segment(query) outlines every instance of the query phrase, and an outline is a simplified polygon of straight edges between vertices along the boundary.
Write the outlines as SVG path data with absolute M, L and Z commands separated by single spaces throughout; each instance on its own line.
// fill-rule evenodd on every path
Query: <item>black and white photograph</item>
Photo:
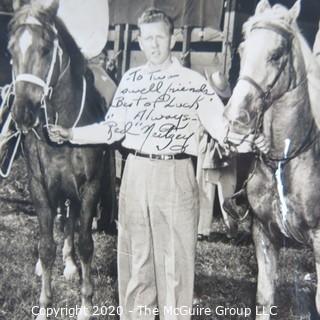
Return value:
M 0 0 L 0 320 L 258 320 L 320 320 L 320 153 L 320 0 Z

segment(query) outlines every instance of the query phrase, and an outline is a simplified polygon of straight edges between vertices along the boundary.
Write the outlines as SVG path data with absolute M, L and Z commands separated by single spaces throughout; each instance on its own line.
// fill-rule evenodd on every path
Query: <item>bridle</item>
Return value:
M 288 58 L 281 65 L 271 83 L 267 85 L 265 90 L 259 83 L 249 76 L 245 75 L 240 75 L 238 81 L 245 81 L 252 85 L 258 93 L 261 103 L 261 107 L 256 117 L 255 125 L 253 130 L 244 135 L 240 142 L 237 146 L 246 140 L 250 134 L 253 134 L 254 140 L 259 134 L 263 125 L 263 115 L 271 106 L 274 99 L 272 96 L 272 91 L 286 67 L 289 64 L 290 81 L 288 82 L 288 86 L 281 96 L 277 97 L 277 99 L 294 90 L 307 82 L 307 78 L 303 79 L 300 83 L 296 84 L 296 74 L 293 66 L 292 43 L 294 36 L 289 27 L 286 29 L 282 26 L 267 22 L 257 22 L 252 25 L 250 32 L 254 30 L 261 29 L 270 30 L 282 36 L 287 41 Z M 316 139 L 311 139 L 312 132 L 314 131 L 314 123 L 313 121 L 306 137 L 302 143 L 291 155 L 284 158 L 274 158 L 264 155 L 263 157 L 269 161 L 281 162 L 285 161 L 286 162 L 291 160 L 311 146 Z M 255 152 L 259 152 L 258 150 L 254 150 Z M 228 133 L 226 139 L 228 138 Z
M 48 123 L 48 119 L 46 101 L 51 99 L 51 96 L 53 91 L 53 87 L 51 84 L 54 70 L 57 60 L 57 58 L 59 55 L 60 71 L 62 67 L 62 58 L 63 52 L 59 44 L 58 33 L 54 25 L 51 30 L 54 34 L 55 38 L 53 42 L 53 48 L 51 61 L 48 73 L 45 80 L 33 74 L 27 73 L 23 73 L 15 75 L 13 71 L 13 81 L 14 87 L 19 82 L 25 82 L 34 84 L 42 88 L 43 92 L 41 98 L 41 107 L 44 109 L 46 126 Z M 30 16 L 24 23 L 19 26 L 21 27 L 27 25 L 39 26 L 42 27 L 42 24 L 35 18 Z
M 255 139 L 259 134 L 263 125 L 263 114 L 269 109 L 273 102 L 272 95 L 272 91 L 279 79 L 281 74 L 289 62 L 290 64 L 290 79 L 287 90 L 283 93 L 282 97 L 287 93 L 297 89 L 306 84 L 307 78 L 303 79 L 300 83 L 296 84 L 296 74 L 293 65 L 292 47 L 293 33 L 277 25 L 271 23 L 259 22 L 252 26 L 251 31 L 257 29 L 265 29 L 270 30 L 279 34 L 288 42 L 289 58 L 282 64 L 272 82 L 264 90 L 261 85 L 249 76 L 243 75 L 239 77 L 238 81 L 245 81 L 251 84 L 258 93 L 261 100 L 262 105 L 257 116 L 253 134 Z M 282 168 L 286 163 L 295 158 L 312 146 L 318 137 L 318 134 L 312 138 L 312 134 L 315 128 L 315 124 L 313 120 L 305 138 L 301 145 L 289 155 L 285 154 L 280 158 L 274 158 L 269 155 L 264 155 L 258 148 L 254 147 L 254 151 L 255 157 L 252 170 L 238 192 L 232 197 L 238 197 L 236 196 L 246 189 L 248 183 L 256 173 L 257 163 L 259 159 L 269 167 L 273 171 L 279 166 Z M 231 146 L 236 150 L 237 146 L 244 142 L 252 132 L 251 131 L 244 135 L 239 144 Z M 229 126 L 225 141 L 228 141 L 228 135 L 230 128 Z
M 54 69 L 58 59 L 59 61 L 59 67 L 60 73 L 58 78 L 57 83 L 61 80 L 66 73 L 70 66 L 70 57 L 68 57 L 68 61 L 66 67 L 62 70 L 63 56 L 63 51 L 59 43 L 58 34 L 57 29 L 52 25 L 52 30 L 55 36 L 53 43 L 53 48 L 51 61 L 48 73 L 44 80 L 36 75 L 28 73 L 24 73 L 16 75 L 13 74 L 13 80 L 14 88 L 16 83 L 21 82 L 25 82 L 34 84 L 42 88 L 43 92 L 41 98 L 41 108 L 43 108 L 45 117 L 45 125 L 47 129 L 49 125 L 47 107 L 47 100 L 50 100 L 52 95 L 54 86 L 53 87 L 52 80 Z M 83 76 L 83 84 L 81 104 L 79 113 L 72 127 L 75 127 L 78 123 L 81 117 L 84 107 L 86 95 L 86 81 Z M 35 17 L 30 17 L 20 26 L 27 25 L 34 25 L 42 27 L 42 25 Z M 56 120 L 55 124 L 57 123 L 58 115 L 56 113 Z M 35 131 L 34 132 L 39 138 Z
M 263 108 L 262 112 L 264 112 L 271 106 L 272 102 L 272 91 L 279 79 L 281 75 L 288 63 L 290 68 L 290 79 L 287 90 L 283 92 L 288 92 L 291 85 L 296 86 L 296 77 L 295 72 L 293 66 L 292 47 L 293 33 L 282 27 L 271 23 L 260 22 L 256 22 L 251 28 L 250 32 L 261 29 L 270 30 L 282 36 L 286 40 L 287 46 L 287 50 L 289 54 L 287 59 L 282 63 L 277 73 L 271 83 L 266 86 L 266 90 L 263 89 L 261 85 L 257 83 L 254 79 L 249 76 L 245 75 L 240 75 L 238 81 L 247 81 L 258 91 L 260 99 L 261 99 Z
M 16 76 L 12 70 L 12 82 L 6 86 L 5 90 L 1 90 L 2 102 L 0 106 L 0 113 L 6 110 L 10 110 L 10 98 L 15 95 L 15 85 L 20 82 L 25 82 L 34 84 L 42 88 L 41 107 L 44 111 L 45 123 L 46 130 L 49 126 L 47 107 L 47 100 L 50 100 L 55 86 L 52 83 L 52 78 L 57 60 L 59 60 L 59 75 L 56 84 L 61 80 L 70 68 L 70 56 L 64 69 L 62 68 L 63 60 L 63 51 L 59 44 L 59 41 L 57 29 L 53 25 L 52 30 L 55 36 L 53 43 L 53 48 L 51 61 L 48 73 L 44 80 L 36 75 L 28 73 L 17 74 Z M 14 121 L 11 110 L 1 129 L 0 136 L 5 137 L 0 143 L 1 145 L 8 144 L 11 139 L 17 137 L 9 162 L 7 169 L 4 171 L 0 167 L 0 176 L 5 178 L 9 176 L 13 163 L 16 154 L 21 140 L 22 133 L 15 124 L 16 131 L 8 137 L 5 136 L 9 131 L 10 126 Z M 83 83 L 80 109 L 72 128 L 76 127 L 82 115 L 84 108 L 86 97 L 86 87 L 87 87 L 84 75 L 82 78 Z M 34 25 L 42 27 L 42 25 L 36 18 L 29 16 L 25 22 L 19 26 L 30 25 Z M 37 132 L 35 128 L 32 128 L 32 132 L 34 133 L 38 140 L 41 140 L 40 136 Z M 56 112 L 55 123 L 56 125 L 58 120 L 58 115 Z
M 21 82 L 25 82 L 32 83 L 36 85 L 41 87 L 43 90 L 42 100 L 48 97 L 50 98 L 52 93 L 53 87 L 49 84 L 51 84 L 52 77 L 57 58 L 59 51 L 60 65 L 61 67 L 62 61 L 61 63 L 62 57 L 62 50 L 60 46 L 57 38 L 54 40 L 52 57 L 48 73 L 45 81 L 39 77 L 35 75 L 27 73 L 18 74 L 15 78 L 15 83 Z
M 287 59 L 282 63 L 275 76 L 271 83 L 266 86 L 266 89 L 263 89 L 261 84 L 260 84 L 251 77 L 246 75 L 240 75 L 238 81 L 245 81 L 252 85 L 258 93 L 261 101 L 261 107 L 257 115 L 256 120 L 254 131 L 254 137 L 256 137 L 261 129 L 263 124 L 263 115 L 269 108 L 272 104 L 272 90 L 276 85 L 282 73 L 285 69 L 288 63 L 290 67 L 290 80 L 288 83 L 288 88 L 283 92 L 288 92 L 293 80 L 295 81 L 296 77 L 295 72 L 292 65 L 293 59 L 291 50 L 292 46 L 293 34 L 289 31 L 281 26 L 270 23 L 260 22 L 256 22 L 251 28 L 250 32 L 261 29 L 270 30 L 280 35 L 286 40 L 287 44 L 287 49 L 289 54 Z

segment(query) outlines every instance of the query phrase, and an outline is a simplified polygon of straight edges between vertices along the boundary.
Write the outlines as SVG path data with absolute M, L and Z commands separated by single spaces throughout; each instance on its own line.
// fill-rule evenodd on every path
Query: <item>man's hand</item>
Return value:
M 230 132 L 228 136 L 228 138 L 234 145 L 235 143 L 236 152 L 243 153 L 253 152 L 253 145 L 255 145 L 262 153 L 266 154 L 270 151 L 270 146 L 264 135 L 262 134 L 255 138 L 253 134 L 250 134 L 245 137 L 236 133 Z
M 48 128 L 48 134 L 51 141 L 56 143 L 58 144 L 62 144 L 63 142 L 71 140 L 73 137 L 72 133 L 72 129 L 68 129 L 60 126 L 58 125 L 49 125 Z
M 262 153 L 267 154 L 270 150 L 270 145 L 268 141 L 266 140 L 264 135 L 262 134 L 260 134 L 254 141 L 254 143 L 257 147 Z
M 254 136 L 251 134 L 246 136 L 233 132 L 229 132 L 228 136 L 228 140 L 233 143 L 233 147 L 231 147 L 231 151 L 239 153 L 247 153 L 252 152 L 252 148 Z

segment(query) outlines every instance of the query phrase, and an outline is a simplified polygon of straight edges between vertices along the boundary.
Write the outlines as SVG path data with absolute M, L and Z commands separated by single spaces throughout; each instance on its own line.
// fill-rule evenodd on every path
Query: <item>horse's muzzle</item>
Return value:
M 36 117 L 36 121 L 35 122 L 31 127 L 27 127 L 22 124 L 21 127 L 17 126 L 20 131 L 24 134 L 26 134 L 24 135 L 28 134 L 28 132 L 34 128 L 35 128 L 39 125 L 40 121 L 39 122 L 39 117 Z
M 39 116 L 38 111 L 40 109 L 30 105 L 26 105 L 26 106 L 22 108 L 15 104 L 13 107 L 12 116 L 18 130 L 25 134 L 29 132 L 32 128 L 34 128 L 38 126 L 40 122 L 39 120 Z

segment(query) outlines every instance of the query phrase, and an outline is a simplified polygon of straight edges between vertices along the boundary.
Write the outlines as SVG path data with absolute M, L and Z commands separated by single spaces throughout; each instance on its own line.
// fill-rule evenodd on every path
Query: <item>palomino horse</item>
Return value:
M 78 314 L 78 319 L 89 319 L 92 308 L 93 286 L 91 275 L 91 264 L 94 246 L 91 231 L 92 221 L 96 211 L 104 180 L 105 153 L 101 146 L 74 147 L 68 144 L 60 145 L 51 143 L 48 138 L 46 126 L 57 123 L 69 128 L 78 125 L 82 126 L 103 119 L 104 114 L 100 98 L 93 86 L 92 78 L 87 71 L 82 55 L 72 39 L 56 16 L 59 1 L 55 1 L 45 9 L 36 4 L 23 6 L 16 11 L 11 22 L 9 48 L 12 58 L 14 76 L 15 98 L 12 110 L 12 115 L 17 127 L 24 135 L 23 144 L 28 168 L 31 194 L 38 217 L 40 229 L 39 254 L 40 259 L 36 269 L 41 272 L 42 278 L 39 319 L 46 319 L 45 310 L 52 301 L 51 274 L 56 252 L 56 247 L 53 236 L 54 217 L 58 206 L 62 206 L 66 200 L 70 200 L 70 205 L 67 210 L 67 221 L 65 227 L 66 238 L 63 250 L 63 258 L 65 265 L 64 274 L 67 279 L 72 279 L 77 272 L 74 256 L 74 238 L 75 220 L 79 218 L 79 240 L 78 246 L 82 271 L 81 308 Z
M 261 309 L 256 319 L 268 320 L 271 314 L 277 312 L 273 308 L 279 249 L 279 243 L 283 235 L 312 246 L 314 250 L 318 280 L 316 303 L 318 313 L 320 313 L 320 200 L 319 196 L 320 180 L 319 112 L 315 106 L 319 101 L 319 72 L 315 59 L 298 29 L 296 19 L 300 11 L 299 1 L 289 10 L 279 5 L 271 7 L 268 0 L 261 0 L 258 5 L 255 14 L 244 25 L 244 40 L 240 47 L 241 63 L 239 79 L 225 112 L 230 132 L 242 135 L 244 140 L 251 134 L 263 133 L 270 144 L 270 152 L 265 155 L 260 154 L 246 185 L 248 199 L 254 215 L 253 234 L 258 265 L 257 304 Z M 229 138 L 231 144 L 236 142 Z

